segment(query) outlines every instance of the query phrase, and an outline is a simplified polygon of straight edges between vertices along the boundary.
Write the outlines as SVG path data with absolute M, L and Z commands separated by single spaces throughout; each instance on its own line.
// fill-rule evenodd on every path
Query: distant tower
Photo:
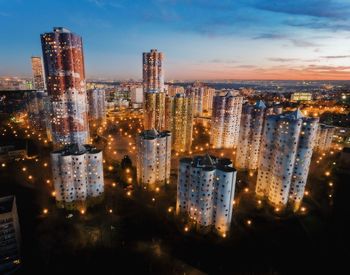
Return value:
M 31 59 L 32 67 L 33 79 L 34 89 L 37 90 L 45 90 L 45 86 L 43 68 L 41 58 L 42 57 L 32 56 Z
M 163 185 L 169 183 L 170 178 L 171 162 L 171 136 L 170 132 L 166 131 L 162 132 L 158 132 L 154 130 L 146 130 L 141 133 L 137 138 L 137 173 L 138 183 L 143 186 L 149 187 L 150 189 L 154 189 L 158 185 Z
M 197 156 L 193 158 L 184 158 L 180 159 L 179 170 L 177 194 L 176 213 L 187 217 L 189 221 L 196 225 L 197 229 L 205 231 L 209 229 L 214 228 L 217 233 L 225 237 L 229 231 L 232 217 L 234 196 L 236 179 L 236 171 L 232 166 L 232 162 L 228 159 L 222 159 L 207 155 L 202 156 Z
M 202 116 L 210 117 L 212 115 L 213 99 L 213 98 L 215 94 L 215 89 L 207 87 L 204 87 L 203 95 L 202 112 Z
M 20 245 L 21 241 L 20 228 L 18 216 L 17 212 L 16 199 L 14 196 L 9 196 L 5 197 L 1 197 L 0 200 L 0 274 L 13 274 L 14 270 L 19 266 L 21 262 L 20 257 Z
M 198 87 L 194 87 L 191 92 L 193 95 L 193 112 L 195 117 L 199 117 L 202 116 L 203 110 L 203 99 L 204 87 L 200 86 Z
M 166 130 L 171 131 L 172 135 L 172 149 L 178 152 L 190 151 L 192 143 L 193 121 L 193 97 L 182 94 L 177 94 L 173 97 L 166 97 Z
M 256 170 L 258 166 L 258 162 L 260 149 L 261 139 L 263 131 L 264 122 L 266 117 L 266 106 L 263 101 L 259 100 L 253 105 L 247 104 L 243 106 L 240 125 L 239 140 L 237 150 L 235 166 L 239 169 Z
M 52 137 L 55 148 L 67 144 L 77 143 L 84 144 L 89 143 L 89 132 L 87 114 L 87 103 L 84 66 L 83 46 L 81 37 L 63 28 L 54 28 L 52 32 L 42 34 L 41 39 L 44 62 L 46 80 L 48 93 L 51 101 L 52 114 L 51 118 L 52 130 Z
M 105 90 L 103 89 L 93 89 L 88 91 L 87 95 L 88 93 L 89 113 L 89 117 L 92 121 L 103 124 L 106 120 L 106 109 Z
M 320 153 L 323 153 L 329 151 L 331 147 L 333 136 L 335 131 L 335 127 L 330 125 L 323 124 L 319 124 L 319 126 L 317 132 L 316 141 L 314 150 Z
M 285 113 L 278 115 L 272 115 L 268 116 L 265 122 L 260 154 L 256 190 L 257 197 L 266 197 L 269 203 L 276 208 L 284 208 L 288 205 L 296 212 L 299 208 L 303 197 L 311 160 L 312 153 L 318 125 L 318 118 L 303 117 L 299 109 L 293 112 Z
M 163 130 L 165 125 L 165 104 L 164 81 L 164 74 L 162 65 L 163 63 L 163 54 L 155 49 L 153 49 L 147 53 L 143 53 L 143 81 L 144 103 L 144 129 L 148 130 L 151 129 Z
M 243 101 L 243 97 L 233 95 L 233 92 L 229 91 L 224 95 L 218 95 L 214 96 L 213 101 L 213 106 L 211 126 L 211 143 L 214 148 L 233 148 L 237 147 L 239 135 L 239 131 L 242 108 Z
M 89 145 L 72 144 L 51 153 L 51 162 L 52 166 L 53 182 L 56 195 L 55 195 L 57 203 L 60 207 L 72 208 L 76 208 L 76 202 L 83 201 L 90 197 L 100 197 L 104 191 L 103 160 L 102 151 L 95 148 Z

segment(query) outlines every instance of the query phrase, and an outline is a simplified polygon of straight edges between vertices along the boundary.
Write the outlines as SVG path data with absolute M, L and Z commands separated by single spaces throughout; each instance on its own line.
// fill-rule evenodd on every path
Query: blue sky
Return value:
M 141 53 L 155 47 L 165 54 L 165 65 L 166 79 L 332 79 L 350 79 L 350 0 L 220 0 L 152 0 L 146 1 L 104 0 L 0 0 L 0 75 L 30 76 L 30 56 L 41 54 L 40 41 L 40 33 L 51 31 L 53 26 L 63 26 L 82 36 L 84 41 L 85 65 L 88 77 L 108 77 L 118 79 L 141 79 Z

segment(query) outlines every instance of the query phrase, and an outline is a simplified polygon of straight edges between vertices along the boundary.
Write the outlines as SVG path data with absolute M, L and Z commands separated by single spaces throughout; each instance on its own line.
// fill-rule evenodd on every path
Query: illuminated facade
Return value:
M 56 201 L 60 207 L 75 208 L 77 202 L 85 201 L 87 198 L 94 197 L 98 197 L 102 195 L 104 191 L 103 159 L 102 155 L 102 151 L 95 148 L 89 145 L 72 144 L 66 146 L 62 149 L 55 151 L 51 153 L 51 162 Z
M 318 126 L 318 118 L 314 118 L 304 117 L 299 110 L 292 112 L 286 113 L 279 115 L 271 115 L 267 117 L 265 122 L 260 154 L 258 172 L 256 190 L 257 197 L 265 197 L 271 205 L 278 209 L 285 208 L 287 205 L 295 211 L 299 209 L 304 193 L 305 185 L 306 185 L 313 148 Z
M 202 112 L 202 116 L 206 116 L 204 117 L 210 116 L 212 115 L 213 99 L 213 98 L 215 94 L 215 89 L 207 87 L 204 87 L 203 94 Z
M 20 228 L 18 216 L 17 212 L 16 199 L 14 196 L 9 196 L 5 197 L 1 197 L 0 200 L 0 274 L 13 274 L 15 270 L 19 266 L 21 262 L 20 255 L 20 245 L 21 241 Z
M 308 101 L 312 100 L 312 95 L 311 93 L 303 92 L 296 92 L 291 95 L 291 101 Z
M 153 189 L 158 185 L 163 185 L 169 183 L 170 176 L 171 162 L 171 135 L 169 131 L 157 132 L 155 129 L 143 131 L 137 138 L 137 175 L 138 183 L 143 186 Z
M 193 95 L 193 115 L 196 117 L 202 116 L 203 110 L 203 96 L 204 88 L 202 87 L 195 87 L 193 88 L 192 88 L 191 92 Z
M 173 97 L 166 97 L 166 129 L 172 133 L 172 149 L 178 152 L 190 151 L 192 143 L 193 123 L 193 97 L 182 94 L 178 94 Z
M 84 59 L 82 41 L 81 37 L 63 28 L 54 28 L 52 32 L 42 34 L 41 39 L 48 95 L 51 101 L 51 107 L 52 111 L 51 118 L 52 138 L 55 148 L 63 145 L 76 143 L 85 144 L 89 142 L 89 132 L 87 114 L 87 100 L 85 82 Z
M 165 102 L 164 83 L 163 60 L 163 54 L 155 49 L 153 49 L 147 53 L 143 53 L 143 81 L 144 103 L 144 129 L 152 129 L 163 130 L 165 125 Z
M 319 124 L 319 126 L 317 132 L 316 141 L 314 150 L 320 153 L 323 153 L 328 151 L 332 148 L 331 147 L 333 136 L 335 132 L 335 127 L 329 125 L 323 124 Z
M 233 92 L 229 91 L 224 95 L 218 95 L 214 96 L 213 101 L 213 106 L 211 126 L 211 143 L 214 148 L 233 148 L 237 147 L 239 136 L 239 132 L 241 116 L 243 100 L 243 97 L 235 96 Z
M 143 88 L 141 87 L 132 87 L 130 90 L 130 99 L 132 104 L 138 105 L 143 103 Z
M 236 178 L 236 170 L 233 168 L 232 163 L 229 159 L 219 158 L 207 155 L 202 156 L 196 156 L 193 158 L 184 158 L 180 159 L 178 181 L 176 211 L 177 215 L 183 216 L 188 219 L 190 223 L 195 225 L 198 230 L 209 230 L 213 228 L 219 235 L 224 236 L 229 232 L 232 218 L 233 206 Z
M 91 90 L 88 90 L 88 94 L 87 92 L 88 97 L 89 109 L 88 114 L 89 112 L 89 117 L 92 121 L 100 123 L 104 123 L 106 120 L 106 109 L 105 90 L 103 89 L 95 89 Z
M 257 169 L 260 149 L 261 140 L 266 113 L 266 106 L 263 101 L 259 100 L 253 105 L 247 104 L 243 106 L 240 125 L 239 139 L 236 156 L 236 160 L 235 164 L 238 169 L 255 170 Z
M 181 94 L 185 93 L 185 91 L 184 87 L 180 86 L 173 85 L 169 85 L 167 89 L 167 95 L 171 96 L 175 96 L 177 94 Z
M 41 58 L 41 57 L 34 56 L 32 57 L 31 58 L 32 67 L 33 81 L 33 88 L 36 90 L 45 90 L 45 86 L 43 68 Z

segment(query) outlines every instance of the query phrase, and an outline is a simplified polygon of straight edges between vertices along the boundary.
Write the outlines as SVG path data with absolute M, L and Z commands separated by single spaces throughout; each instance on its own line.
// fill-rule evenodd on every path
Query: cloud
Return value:
M 207 62 L 209 63 L 229 63 L 234 64 L 232 63 L 237 63 L 237 62 L 236 60 L 224 59 L 212 59 Z
M 313 42 L 308 41 L 301 39 L 289 39 L 289 40 L 294 46 L 299 47 L 318 47 L 322 45 L 318 44 L 317 44 Z
M 315 19 L 315 18 L 310 19 L 308 18 L 304 18 L 302 19 L 286 20 L 282 23 L 288 26 L 306 28 L 319 30 L 322 29 L 327 30 L 338 31 L 342 30 L 345 31 L 349 31 L 350 29 L 350 22 L 345 20 L 340 21 L 334 20 Z
M 309 70 L 316 71 L 327 71 L 331 70 L 340 71 L 346 71 L 350 70 L 350 66 L 332 66 L 318 65 L 312 64 L 307 67 Z
M 336 55 L 334 56 L 321 56 L 321 58 L 332 59 L 337 59 L 350 58 L 350 55 Z
M 347 1 L 323 0 L 268 0 L 270 1 L 262 0 L 241 0 L 244 2 L 257 9 L 278 13 L 307 16 L 319 18 L 342 19 L 347 19 L 349 15 L 350 9 L 350 3 Z
M 111 7 L 115 8 L 119 8 L 123 7 L 123 1 L 121 0 L 88 0 L 88 2 L 92 3 L 99 7 L 100 8 Z
M 286 62 L 290 62 L 300 60 L 296 58 L 268 58 L 268 60 L 275 62 L 283 62 L 281 63 Z
M 271 40 L 277 39 L 275 40 L 280 39 L 284 39 L 288 36 L 282 34 L 272 33 L 265 33 L 261 34 L 252 38 L 255 40 L 264 39 L 273 39 Z
M 239 68 L 248 69 L 259 68 L 255 65 L 243 65 L 245 64 L 241 65 L 235 66 L 235 68 Z

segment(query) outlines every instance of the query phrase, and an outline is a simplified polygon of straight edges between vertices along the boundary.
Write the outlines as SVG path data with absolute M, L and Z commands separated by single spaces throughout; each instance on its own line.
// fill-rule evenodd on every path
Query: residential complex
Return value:
M 136 145 L 137 143 L 137 175 L 138 183 L 142 186 L 148 187 L 149 189 L 153 189 L 157 186 L 164 185 L 169 183 L 171 166 L 171 140 L 172 138 L 170 132 L 167 131 L 159 132 L 155 129 L 143 131 L 137 138 Z
M 333 126 L 328 125 L 324 124 L 319 124 L 319 126 L 317 132 L 315 146 L 314 150 L 321 153 L 324 153 L 330 150 L 331 149 L 332 141 L 335 131 L 336 128 Z
M 92 121 L 100 123 L 104 123 L 106 120 L 106 107 L 105 90 L 103 89 L 91 89 L 93 90 L 88 90 L 87 96 L 88 100 L 88 111 L 89 117 Z
M 219 94 L 213 97 L 213 106 L 211 126 L 211 143 L 214 148 L 233 148 L 237 147 L 239 138 L 239 132 L 241 116 L 243 100 L 243 97 L 235 95 L 233 91 L 228 91 L 223 94 Z
M 152 129 L 163 130 L 165 125 L 165 101 L 164 82 L 163 59 L 163 54 L 155 49 L 153 49 L 149 52 L 143 53 L 143 85 L 144 99 L 143 97 L 144 105 L 144 129 Z
M 76 209 L 79 202 L 84 202 L 87 198 L 98 197 L 102 195 L 104 191 L 104 185 L 103 162 L 102 151 L 95 148 L 89 145 L 72 144 L 66 146 L 62 149 L 55 151 L 51 153 L 51 160 L 53 179 L 56 201 L 59 207 L 64 207 L 70 209 Z
M 16 200 L 17 199 L 13 196 L 0 197 L 0 274 L 8 274 L 18 267 L 21 262 L 20 255 L 21 247 L 21 238 L 19 221 L 17 211 Z
M 177 194 L 176 213 L 181 216 L 185 217 L 191 225 L 195 225 L 198 230 L 205 231 L 212 229 L 220 235 L 225 237 L 230 229 L 232 217 L 236 177 L 236 170 L 233 168 L 232 163 L 229 159 L 222 158 L 218 158 L 208 155 L 196 156 L 192 158 L 184 158 L 180 159 L 178 180 Z
M 41 40 L 47 88 L 51 103 L 51 116 L 52 138 L 55 148 L 63 145 L 77 143 L 84 144 L 89 143 L 89 131 L 87 113 L 87 102 L 85 82 L 84 58 L 82 41 L 81 37 L 64 28 L 58 27 L 53 29 L 53 32 L 45 33 L 41 35 Z
M 41 91 L 45 90 L 45 84 L 43 68 L 41 57 L 36 56 L 32 56 L 31 59 L 32 68 L 33 80 L 33 87 L 35 90 L 39 90 Z
M 178 152 L 187 152 L 191 150 L 192 141 L 193 123 L 193 97 L 190 95 L 181 94 L 177 94 L 173 97 L 166 96 L 166 129 L 172 133 L 172 149 Z
M 298 108 L 296 111 L 275 115 L 268 116 L 265 122 L 261 148 L 257 179 L 256 192 L 257 196 L 266 198 L 268 202 L 278 210 L 286 207 L 287 205 L 295 211 L 299 210 L 304 193 L 308 175 L 310 163 L 318 126 L 318 118 L 304 117 Z
M 256 170 L 258 167 L 258 163 L 260 150 L 261 140 L 266 113 L 267 108 L 263 101 L 259 100 L 254 105 L 248 104 L 244 104 L 242 112 L 240 126 L 239 139 L 236 156 L 236 160 L 235 164 L 237 169 L 252 170 Z

